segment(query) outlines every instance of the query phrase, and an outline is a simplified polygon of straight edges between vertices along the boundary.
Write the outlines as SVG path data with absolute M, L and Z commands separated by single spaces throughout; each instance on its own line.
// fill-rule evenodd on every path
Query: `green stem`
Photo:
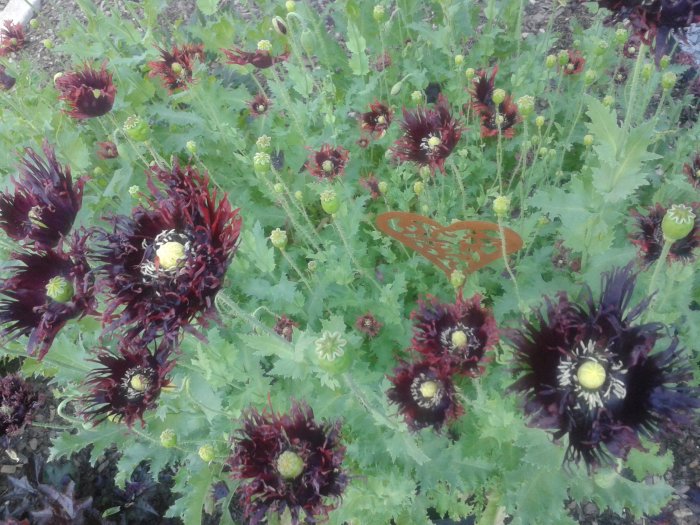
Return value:
M 514 37 L 517 43 L 516 56 L 520 55 L 521 48 L 522 32 L 522 25 L 524 9 L 524 0 L 520 0 L 519 3 L 518 15 L 516 24 Z
M 461 175 L 454 161 L 452 156 L 450 156 L 449 161 L 460 191 L 461 197 L 462 206 L 463 220 L 466 220 L 467 216 L 467 204 L 466 193 L 462 179 Z
M 245 311 L 235 302 L 222 292 L 219 292 L 215 297 L 215 305 L 220 308 L 222 304 L 228 311 L 228 313 L 238 317 L 252 328 L 280 340 L 288 344 L 288 342 L 271 329 L 263 324 L 254 317 Z
M 302 282 L 311 293 L 313 291 L 309 283 L 305 278 L 301 271 L 288 254 L 285 249 L 280 250 L 285 259 L 295 271 Z
M 376 280 L 363 269 L 357 260 L 354 255 L 347 239 L 341 227 L 336 220 L 332 220 L 333 224 L 345 248 L 352 263 L 359 272 L 366 278 L 381 292 L 382 288 Z
M 661 270 L 661 269 L 665 264 L 670 251 L 673 241 L 664 238 L 664 242 L 661 253 L 657 261 L 656 260 L 654 271 L 651 278 L 647 292 L 648 297 L 649 296 L 656 292 L 655 285 Z
M 501 242 L 501 252 L 505 267 L 513 283 L 516 296 L 520 310 L 523 311 L 523 302 L 520 293 L 518 284 L 515 276 L 511 268 L 508 258 L 506 247 L 506 241 L 501 217 L 498 217 L 497 222 L 498 223 L 499 235 Z
M 623 133 L 622 134 L 623 140 L 626 141 L 628 132 L 631 125 L 633 116 L 636 111 L 635 104 L 637 95 L 639 78 L 641 67 L 643 62 L 646 49 L 644 44 L 640 42 L 637 59 L 634 66 L 633 75 L 630 87 L 630 94 L 626 109 L 626 114 L 622 129 Z

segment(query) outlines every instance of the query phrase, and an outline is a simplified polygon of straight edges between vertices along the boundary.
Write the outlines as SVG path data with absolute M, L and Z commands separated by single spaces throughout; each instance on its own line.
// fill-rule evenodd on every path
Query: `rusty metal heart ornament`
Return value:
M 471 273 L 500 258 L 502 253 L 501 241 L 497 224 L 483 221 L 461 221 L 445 226 L 427 217 L 407 212 L 386 212 L 378 216 L 376 220 L 377 227 L 383 232 L 424 256 L 449 276 L 456 269 L 464 270 L 466 265 L 466 273 Z M 511 229 L 504 228 L 506 254 L 511 254 L 522 248 L 523 242 L 520 236 Z

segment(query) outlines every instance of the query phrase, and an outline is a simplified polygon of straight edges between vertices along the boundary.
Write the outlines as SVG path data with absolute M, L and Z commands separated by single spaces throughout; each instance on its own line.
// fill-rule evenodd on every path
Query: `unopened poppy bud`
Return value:
M 292 13 L 290 12 L 295 12 L 296 8 L 296 5 L 294 0 L 287 0 L 285 3 L 285 7 L 287 11 L 287 12 Z
M 654 68 L 652 64 L 650 63 L 645 63 L 643 66 L 641 73 L 643 80 L 647 81 L 651 78 Z
M 614 103 L 614 98 L 610 95 L 606 95 L 603 99 L 603 101 L 602 102 L 605 107 L 611 107 Z
M 549 152 L 548 148 L 544 147 L 541 147 L 538 151 L 539 156 L 541 157 L 545 157 L 548 153 Z
M 454 269 L 450 275 L 450 282 L 452 286 L 456 289 L 461 288 L 464 284 L 466 280 L 466 277 L 464 273 L 458 269 Z
M 133 185 L 128 188 L 129 195 L 133 198 L 137 198 L 140 192 L 140 187 L 137 185 Z
M 419 176 L 424 180 L 426 180 L 430 178 L 431 174 L 430 168 L 427 166 L 421 166 L 419 169 Z
M 493 206 L 494 212 L 498 218 L 503 218 L 508 214 L 510 206 L 511 201 L 510 197 L 501 195 L 495 198 L 493 202 Z
M 520 97 L 517 101 L 517 106 L 519 111 L 524 118 L 530 115 L 534 112 L 535 101 L 534 97 L 527 95 Z
M 413 190 L 416 195 L 419 196 L 423 193 L 424 189 L 424 183 L 420 181 L 418 181 L 414 183 Z
M 53 42 L 52 40 L 47 38 L 42 41 L 43 46 L 48 50 L 52 49 L 53 47 Z
M 668 90 L 672 89 L 675 85 L 677 80 L 677 75 L 672 72 L 666 72 L 662 75 L 661 84 L 664 90 Z
M 186 146 L 185 144 L 186 149 L 189 153 L 193 155 L 196 154 L 197 150 L 197 145 L 195 141 L 191 140 L 186 142 Z
M 604 40 L 599 40 L 596 46 L 595 50 L 595 54 L 599 56 L 602 55 L 608 50 L 609 46 L 608 42 Z
M 267 153 L 271 152 L 271 138 L 266 135 L 262 135 L 257 139 L 256 143 L 256 147 L 259 151 Z
M 95 177 L 99 177 L 104 174 L 104 170 L 99 166 L 98 166 L 93 169 L 93 174 Z
M 497 105 L 501 104 L 505 99 L 506 97 L 506 91 L 500 88 L 498 88 L 493 91 L 492 98 L 493 102 Z
M 300 36 L 300 42 L 302 46 L 308 55 L 313 55 L 314 51 L 314 35 L 312 31 L 308 29 L 304 29 Z
M 279 34 L 283 36 L 287 34 L 287 28 L 286 24 L 282 18 L 278 16 L 274 16 L 272 20 L 272 25 L 275 31 Z
M 275 228 L 271 233 L 269 238 L 273 246 L 278 249 L 283 250 L 285 249 L 288 241 L 287 232 L 279 228 Z
M 454 62 L 456 66 L 461 66 L 464 62 L 464 57 L 462 54 L 458 54 L 454 56 Z
M 659 65 L 660 69 L 664 70 L 665 69 L 670 65 L 671 59 L 668 55 L 663 55 L 659 61 Z
M 130 139 L 139 142 L 145 142 L 150 137 L 150 126 L 146 121 L 135 115 L 132 115 L 126 119 L 123 125 L 123 131 Z
M 629 46 L 627 49 L 627 53 L 630 55 L 635 55 L 637 52 L 637 48 L 634 46 Z
M 557 63 L 557 59 L 555 55 L 550 54 L 546 57 L 545 62 L 546 67 L 550 69 L 554 67 Z
M 474 78 L 475 74 L 475 69 L 470 67 L 465 70 L 465 75 L 467 79 L 467 80 L 471 80 Z
M 535 120 L 535 123 L 538 128 L 540 128 L 545 124 L 545 120 L 544 116 L 540 116 L 537 116 Z
M 29 24 L 32 29 L 36 29 L 38 27 L 39 23 L 37 19 L 35 18 L 30 20 Z
M 177 439 L 177 435 L 173 429 L 166 429 L 161 433 L 160 437 L 160 441 L 161 445 L 165 448 L 172 448 L 176 446 L 178 441 Z
M 272 49 L 272 45 L 270 41 L 268 40 L 262 39 L 264 40 L 260 40 L 257 44 L 257 48 L 259 51 L 263 51 L 270 52 Z
M 588 134 L 583 137 L 583 142 L 584 146 L 589 147 L 593 145 L 594 139 L 593 135 L 589 134 Z
M 672 205 L 663 217 L 661 226 L 664 239 L 670 241 L 676 241 L 682 239 L 688 235 L 693 228 L 696 216 L 691 207 L 686 205 L 681 204 L 679 205 Z
M 281 183 L 275 183 L 273 186 L 273 188 L 275 192 L 280 194 L 284 192 L 284 185 Z
M 557 57 L 558 62 L 560 66 L 564 66 L 568 64 L 569 62 L 569 54 L 566 50 L 562 50 L 558 52 Z
M 204 462 L 209 463 L 215 459 L 215 451 L 212 445 L 207 444 L 202 446 L 198 449 L 198 455 Z
M 401 91 L 402 87 L 402 81 L 399 81 L 393 85 L 390 91 L 391 96 L 396 96 Z
M 378 183 L 378 188 L 381 194 L 386 194 L 388 190 L 389 186 L 387 182 L 386 181 L 382 181 Z
M 373 17 L 375 21 L 379 23 L 385 20 L 386 16 L 386 12 L 384 6 L 380 5 L 375 5 L 373 9 Z
M 74 293 L 74 289 L 71 283 L 63 277 L 57 276 L 50 279 L 46 285 L 45 290 L 48 297 L 54 301 L 60 303 L 68 303 L 73 297 Z
M 254 170 L 257 174 L 262 175 L 266 174 L 270 171 L 271 163 L 271 158 L 269 154 L 264 152 L 258 152 L 254 154 L 253 162 Z
M 596 71 L 590 69 L 585 72 L 584 77 L 584 82 L 586 85 L 590 85 L 594 83 L 597 79 L 597 75 Z
M 296 190 L 294 194 L 294 198 L 299 202 L 303 202 L 304 199 L 303 192 L 299 190 Z
M 336 213 L 340 207 L 340 201 L 335 191 L 331 190 L 327 190 L 322 192 L 320 198 L 322 209 L 327 213 L 331 215 Z
M 626 43 L 629 37 L 627 30 L 623 28 L 618 28 L 615 33 L 615 41 L 618 45 L 622 45 Z
M 413 102 L 417 104 L 422 102 L 424 96 L 422 91 L 416 90 L 411 93 L 411 99 Z

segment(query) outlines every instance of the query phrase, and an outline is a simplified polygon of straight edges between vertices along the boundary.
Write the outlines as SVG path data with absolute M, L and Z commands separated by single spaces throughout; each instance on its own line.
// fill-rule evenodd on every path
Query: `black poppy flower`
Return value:
M 55 84 L 60 93 L 60 98 L 66 102 L 71 108 L 67 113 L 74 118 L 83 119 L 101 116 L 109 112 L 112 108 L 116 93 L 116 88 L 112 81 L 112 76 L 106 69 L 106 63 L 103 63 L 99 71 L 86 64 L 81 70 L 62 74 L 56 79 Z
M 242 427 L 235 441 L 234 453 L 229 461 L 234 477 L 241 480 L 238 491 L 248 524 L 255 525 L 264 522 L 267 513 L 281 514 L 288 510 L 295 525 L 301 520 L 305 523 L 314 523 L 325 518 L 336 505 L 347 483 L 347 477 L 342 468 L 345 450 L 340 441 L 341 422 L 321 424 L 315 421 L 312 409 L 307 404 L 294 402 L 288 414 L 262 413 L 250 408 L 244 415 Z
M 119 156 L 118 150 L 116 144 L 110 141 L 105 141 L 101 142 L 98 142 L 97 145 L 98 146 L 97 155 L 100 159 L 104 160 L 116 158 Z
M 464 412 L 456 397 L 455 387 L 451 377 L 452 369 L 443 362 L 432 364 L 427 361 L 409 364 L 403 361 L 394 371 L 394 376 L 387 379 L 394 385 L 386 392 L 390 402 L 397 405 L 400 412 L 409 428 L 413 431 L 432 426 L 437 432 L 447 423 L 456 419 Z
M 11 374 L 0 378 L 0 443 L 4 437 L 18 434 L 31 419 L 33 413 L 42 401 L 42 397 L 20 376 L 15 374 Z
M 169 385 L 167 376 L 176 363 L 168 358 L 174 351 L 170 341 L 163 339 L 152 351 L 140 341 L 122 341 L 119 352 L 115 354 L 103 349 L 98 352 L 94 362 L 101 366 L 88 374 L 86 383 L 91 393 L 84 398 L 86 406 L 82 414 L 96 425 L 107 419 L 119 422 L 124 421 L 130 428 L 138 419 L 144 427 L 144 412 L 156 407 L 158 398 L 163 388 Z
M 624 45 L 622 49 L 622 52 L 624 56 L 630 59 L 636 59 L 640 50 L 640 46 L 641 46 L 643 42 L 641 37 L 637 35 L 632 35 Z
M 266 114 L 272 104 L 271 102 L 264 94 L 260 93 L 254 97 L 252 101 L 248 105 L 250 112 L 251 116 L 256 117 L 261 116 Z
M 94 256 L 101 264 L 97 270 L 102 277 L 101 287 L 107 294 L 107 304 L 102 321 L 110 327 L 127 327 L 126 337 L 140 336 L 147 342 L 161 335 L 175 339 L 180 328 L 189 329 L 194 319 L 205 327 L 214 315 L 213 301 L 222 284 L 227 269 L 236 250 L 242 221 L 237 210 L 233 210 L 226 195 L 217 203 L 217 194 L 209 190 L 209 177 L 188 164 L 183 169 L 176 160 L 171 170 L 152 166 L 149 178 L 155 177 L 167 187 L 164 191 L 157 188 L 153 180 L 148 180 L 152 194 L 144 205 L 137 206 L 130 216 L 111 217 L 112 231 L 96 230 L 97 245 L 94 249 Z
M 414 324 L 414 336 L 412 342 L 412 348 L 424 355 L 426 360 L 432 363 L 443 363 L 454 372 L 472 376 L 478 375 L 482 370 L 479 364 L 486 352 L 493 348 L 498 339 L 495 320 L 491 312 L 481 306 L 481 298 L 478 294 L 469 299 L 464 300 L 460 293 L 454 303 L 442 303 L 434 297 L 429 297 L 424 301 L 419 301 L 418 309 L 412 312 L 411 317 Z
M 25 148 L 25 156 L 20 162 L 18 179 L 11 179 L 15 188 L 13 194 L 0 192 L 0 226 L 10 238 L 32 244 L 39 248 L 48 248 L 56 246 L 62 237 L 69 233 L 82 203 L 82 195 L 85 179 L 81 178 L 73 183 L 69 166 L 62 167 L 57 161 L 54 149 L 45 140 L 42 146 L 45 159 L 30 148 Z
M 379 333 L 383 325 L 369 312 L 361 316 L 356 319 L 355 326 L 358 330 L 366 335 L 370 338 L 376 337 Z
M 513 138 L 515 133 L 515 125 L 521 120 L 518 111 L 517 105 L 512 101 L 511 97 L 507 95 L 497 108 L 495 106 L 489 110 L 480 112 L 481 127 L 480 130 L 482 138 L 499 136 L 499 130 L 502 137 L 507 138 Z
M 359 183 L 366 189 L 370 192 L 370 197 L 374 200 L 378 199 L 381 195 L 381 191 L 379 181 L 373 174 L 370 174 L 365 177 L 360 178 Z
M 568 50 L 568 62 L 562 66 L 562 73 L 565 75 L 573 75 L 578 74 L 582 72 L 584 68 L 586 61 L 578 50 Z
M 1 333 L 10 337 L 29 336 L 28 351 L 30 355 L 36 354 L 38 359 L 42 359 L 49 350 L 52 343 L 57 334 L 69 320 L 89 314 L 95 314 L 96 300 L 94 296 L 94 279 L 86 258 L 86 246 L 87 236 L 77 232 L 70 240 L 70 247 L 66 252 L 59 248 L 36 252 L 21 252 L 12 255 L 12 260 L 22 264 L 9 266 L 10 276 L 0 282 L 0 317 Z
M 600 299 L 595 301 L 589 288 L 585 287 L 581 302 L 572 302 L 565 292 L 560 292 L 557 302 L 547 300 L 545 314 L 538 310 L 534 321 L 525 320 L 522 328 L 511 332 L 510 337 L 516 349 L 515 368 L 520 377 L 511 387 L 525 396 L 525 410 L 534 425 L 553 431 L 556 439 L 569 435 L 565 462 L 578 462 L 582 459 L 590 470 L 601 464 L 610 463 L 613 456 L 625 458 L 631 448 L 641 448 L 639 436 L 655 438 L 663 427 L 686 424 L 693 409 L 700 406 L 695 389 L 685 386 L 685 382 L 691 378 L 691 373 L 674 341 L 664 350 L 652 354 L 658 345 L 663 327 L 660 323 L 635 324 L 648 305 L 649 298 L 634 306 L 630 305 L 636 277 L 629 266 L 604 275 Z
M 361 114 L 360 121 L 362 130 L 367 132 L 376 138 L 381 138 L 385 133 L 392 121 L 393 113 L 389 107 L 379 102 L 376 101 L 370 105 L 370 111 Z
M 7 91 L 11 89 L 16 83 L 16 79 L 10 75 L 6 73 L 5 67 L 0 65 L 0 90 Z
M 202 44 L 185 44 L 181 46 L 174 45 L 170 51 L 156 46 L 162 57 L 158 60 L 148 62 L 149 72 L 149 77 L 160 77 L 163 84 L 171 93 L 185 88 L 194 81 L 193 74 L 193 70 L 195 66 L 195 61 L 204 62 L 205 60 L 204 48 Z
M 685 163 L 683 167 L 683 171 L 686 176 L 689 183 L 696 189 L 700 188 L 700 153 L 696 153 L 693 157 L 690 163 Z
M 384 53 L 381 55 L 377 56 L 373 64 L 374 69 L 378 72 L 380 72 L 386 69 L 392 65 L 392 59 L 388 53 Z
M 368 138 L 365 136 L 361 136 L 356 142 L 356 143 L 360 148 L 365 149 L 369 146 L 370 142 Z
M 272 47 L 270 42 L 266 40 L 261 40 L 258 44 L 256 52 L 246 52 L 239 48 L 227 49 L 221 49 L 228 59 L 227 64 L 244 65 L 250 64 L 259 69 L 266 69 L 277 63 L 282 62 L 287 60 L 289 56 L 288 50 L 282 54 L 275 56 L 271 55 L 271 51 Z
M 446 99 L 440 94 L 437 102 L 432 109 L 420 107 L 413 111 L 403 109 L 403 121 L 400 125 L 405 134 L 397 140 L 392 150 L 394 157 L 402 162 L 410 161 L 422 166 L 427 166 L 433 174 L 438 170 L 445 172 L 444 164 L 446 159 L 451 153 L 460 139 L 463 128 L 452 116 Z
M 662 252 L 664 241 L 662 229 L 662 220 L 668 210 L 659 204 L 645 210 L 644 215 L 632 209 L 631 214 L 635 221 L 635 230 L 630 236 L 631 242 L 639 248 L 639 255 L 645 265 L 650 265 L 658 259 Z M 693 252 L 700 244 L 700 203 L 692 203 L 691 207 L 696 215 L 693 228 L 686 236 L 672 243 L 669 254 L 669 258 L 676 261 L 689 262 L 693 260 Z
M 349 158 L 349 152 L 341 147 L 334 147 L 328 144 L 324 144 L 319 151 L 313 151 L 305 165 L 310 174 L 320 180 L 326 180 L 331 181 L 343 175 L 346 164 Z
M 21 24 L 12 22 L 11 20 L 6 20 L 2 29 L 0 29 L 0 56 L 5 56 L 11 53 L 20 51 L 25 45 L 25 36 L 23 28 Z
M 274 329 L 275 332 L 286 340 L 291 342 L 293 334 L 294 329 L 300 325 L 284 315 L 283 315 L 278 317 L 275 324 Z
M 472 83 L 472 88 L 469 92 L 471 96 L 471 104 L 476 113 L 480 115 L 486 113 L 490 114 L 494 112 L 493 94 L 495 89 L 495 78 L 498 71 L 498 65 L 494 66 L 490 76 L 486 70 L 480 70 L 476 73 Z

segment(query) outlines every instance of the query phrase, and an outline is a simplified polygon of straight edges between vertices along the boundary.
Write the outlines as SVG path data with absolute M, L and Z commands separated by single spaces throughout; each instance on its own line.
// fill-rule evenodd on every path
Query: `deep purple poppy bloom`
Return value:
M 20 51 L 25 45 L 25 36 L 22 24 L 12 22 L 11 20 L 6 20 L 2 29 L 0 29 L 0 56 L 5 56 L 11 53 Z
M 86 246 L 87 236 L 77 233 L 70 239 L 69 251 L 55 248 L 35 253 L 31 252 L 21 252 L 12 255 L 12 259 L 21 263 L 8 268 L 12 275 L 0 282 L 0 323 L 3 327 L 0 334 L 14 337 L 29 335 L 28 352 L 41 360 L 48 351 L 57 334 L 69 320 L 89 314 L 95 314 L 96 300 L 94 296 L 94 278 L 86 258 Z
M 634 306 L 630 306 L 636 279 L 629 266 L 604 275 L 600 300 L 595 302 L 589 287 L 584 288 L 581 302 L 572 302 L 565 292 L 560 292 L 557 303 L 546 299 L 546 312 L 537 311 L 535 322 L 525 321 L 523 328 L 511 332 L 510 337 L 516 349 L 515 368 L 521 376 L 511 388 L 524 395 L 526 412 L 534 425 L 554 431 L 555 440 L 568 434 L 568 445 L 565 456 L 565 463 L 584 461 L 589 470 L 611 462 L 612 456 L 624 458 L 632 448 L 642 448 L 639 435 L 655 439 L 661 428 L 686 423 L 692 410 L 700 406 L 695 389 L 684 385 L 691 377 L 690 367 L 683 363 L 675 340 L 664 350 L 651 354 L 659 342 L 664 326 L 658 323 L 635 323 L 648 306 L 649 298 Z
M 447 423 L 457 418 L 463 413 L 463 409 L 456 398 L 455 388 L 451 377 L 452 369 L 443 362 L 432 364 L 427 361 L 410 364 L 403 362 L 394 371 L 394 376 L 387 379 L 394 385 L 386 392 L 391 403 L 396 404 L 410 430 L 415 431 L 431 426 L 438 432 Z
M 60 93 L 60 98 L 66 102 L 72 110 L 66 112 L 75 119 L 83 119 L 101 116 L 109 112 L 112 108 L 117 90 L 112 81 L 112 75 L 106 71 L 106 62 L 102 64 L 101 69 L 97 70 L 86 64 L 82 70 L 66 73 L 60 76 L 55 82 L 56 87 Z
M 300 325 L 284 315 L 283 315 L 278 317 L 276 323 L 274 327 L 275 332 L 286 340 L 291 342 L 293 334 L 294 329 Z
M 495 320 L 491 312 L 481 306 L 481 298 L 478 294 L 465 301 L 460 294 L 454 303 L 442 303 L 433 297 L 428 297 L 426 301 L 419 301 L 419 307 L 411 315 L 414 325 L 413 349 L 424 355 L 426 360 L 431 363 L 442 363 L 454 372 L 471 376 L 479 375 L 484 369 L 479 365 L 487 351 L 491 350 L 498 340 L 498 335 Z
M 664 242 L 661 224 L 667 209 L 657 203 L 655 206 L 647 208 L 644 215 L 632 209 L 631 214 L 634 218 L 636 228 L 630 236 L 631 242 L 639 248 L 639 255 L 644 265 L 651 265 L 658 259 L 661 254 Z M 693 252 L 700 244 L 700 203 L 690 203 L 696 217 L 693 228 L 685 237 L 674 242 L 670 247 L 669 258 L 676 261 L 689 262 L 693 260 Z
M 160 77 L 164 86 L 172 93 L 179 90 L 187 88 L 189 84 L 194 81 L 193 74 L 193 70 L 195 66 L 195 61 L 205 62 L 204 46 L 201 44 L 185 44 L 179 47 L 174 44 L 170 52 L 165 49 L 156 46 L 161 55 L 160 60 L 150 61 L 147 64 L 150 70 L 149 77 Z
M 361 316 L 356 319 L 355 326 L 357 330 L 365 334 L 371 339 L 377 336 L 381 330 L 381 328 L 384 326 L 369 312 Z
M 45 159 L 41 158 L 32 148 L 25 148 L 25 157 L 21 160 L 19 168 L 19 178 L 11 179 L 15 189 L 13 194 L 0 192 L 0 226 L 12 239 L 34 245 L 39 249 L 49 248 L 57 245 L 61 239 L 69 233 L 82 203 L 82 195 L 85 178 L 80 178 L 73 184 L 69 167 L 63 168 L 57 161 L 54 149 L 45 140 L 42 147 Z
M 236 250 L 242 221 L 237 210 L 233 210 L 226 196 L 217 202 L 217 193 L 209 190 L 209 177 L 188 164 L 183 169 L 176 160 L 171 170 L 153 166 L 149 175 L 149 187 L 152 193 L 146 204 L 137 206 L 129 216 L 111 217 L 112 231 L 96 230 L 97 245 L 94 256 L 102 265 L 97 269 L 102 277 L 101 287 L 107 294 L 107 305 L 102 319 L 109 329 L 126 326 L 128 339 L 140 335 L 147 343 L 161 335 L 175 339 L 180 328 L 188 329 L 198 335 L 189 325 L 195 320 L 202 326 L 208 326 L 208 319 L 214 316 L 213 300 L 222 285 L 225 273 Z M 163 191 L 152 182 L 154 175 L 167 188 Z
M 379 102 L 376 101 L 370 105 L 370 111 L 360 114 L 360 122 L 362 130 L 367 132 L 372 136 L 376 138 L 381 138 L 386 132 L 392 121 L 393 113 L 389 107 Z
M 493 93 L 495 89 L 495 78 L 498 72 L 498 65 L 493 67 L 490 77 L 486 70 L 479 70 L 476 74 L 472 82 L 472 88 L 469 92 L 471 96 L 471 103 L 472 107 L 478 115 L 486 114 L 490 114 L 494 112 Z
M 403 121 L 400 125 L 405 134 L 397 140 L 392 150 L 394 157 L 402 162 L 410 161 L 422 166 L 428 166 L 433 175 L 437 169 L 445 173 L 444 163 L 446 159 L 451 153 L 460 139 L 463 128 L 451 115 L 447 100 L 440 94 L 437 102 L 432 109 L 420 108 L 413 111 L 403 109 Z
M 102 366 L 89 373 L 86 383 L 91 392 L 85 398 L 86 407 L 82 414 L 97 425 L 108 418 L 119 422 L 124 421 L 130 428 L 138 419 L 144 427 L 143 417 L 146 410 L 155 408 L 162 389 L 169 384 L 167 376 L 174 366 L 176 361 L 168 359 L 174 351 L 170 340 L 162 339 L 152 352 L 141 341 L 122 341 L 118 354 L 113 354 L 106 350 L 100 350 L 93 361 Z
M 367 189 L 370 193 L 371 198 L 374 200 L 378 199 L 381 195 L 381 189 L 380 191 L 379 181 L 374 174 L 369 174 L 365 177 L 361 177 L 359 181 L 360 185 Z
M 30 421 L 34 411 L 39 406 L 43 399 L 20 375 L 12 374 L 0 378 L 0 442 L 7 436 L 15 435 L 20 433 L 26 424 Z
M 268 512 L 280 515 L 288 509 L 294 525 L 300 522 L 315 523 L 335 507 L 347 483 L 347 477 L 341 468 L 345 449 L 340 443 L 341 422 L 320 424 L 315 421 L 312 409 L 307 404 L 294 402 L 288 414 L 262 413 L 250 408 L 243 416 L 243 425 L 236 439 L 233 455 L 228 461 L 235 478 L 241 480 L 238 491 L 245 514 L 246 524 L 255 525 L 263 522 Z
M 102 142 L 98 142 L 97 145 L 98 146 L 97 155 L 100 159 L 104 160 L 116 158 L 119 156 L 118 150 L 116 144 L 110 141 L 106 141 Z
M 341 147 L 333 147 L 325 143 L 319 151 L 313 151 L 305 165 L 309 173 L 320 180 L 326 180 L 331 181 L 343 175 L 346 164 L 349 158 L 349 152 L 345 149 Z
M 266 69 L 277 63 L 285 61 L 288 59 L 289 55 L 288 51 L 277 56 L 272 56 L 268 50 L 263 50 L 259 49 L 254 52 L 246 52 L 238 48 L 232 49 L 222 49 L 222 50 L 228 59 L 227 64 L 244 65 L 250 64 L 259 69 Z
M 690 163 L 685 163 L 683 167 L 683 171 L 686 176 L 689 183 L 696 189 L 700 189 L 700 153 L 696 153 L 693 157 Z
M 261 116 L 266 114 L 272 104 L 271 102 L 264 94 L 260 93 L 254 97 L 252 101 L 248 105 L 250 112 L 251 116 L 256 117 Z
M 487 111 L 480 112 L 481 128 L 481 138 L 494 137 L 498 136 L 499 130 L 503 138 L 513 138 L 515 131 L 515 126 L 521 119 L 518 113 L 518 108 L 509 95 L 498 105 L 498 109 L 492 102 L 492 107 Z
M 5 67 L 0 65 L 0 90 L 4 91 L 8 91 L 14 86 L 16 82 L 15 78 L 6 73 Z
M 565 75 L 573 75 L 581 73 L 583 71 L 586 61 L 578 50 L 567 50 L 568 56 L 568 63 L 562 66 L 562 73 Z

